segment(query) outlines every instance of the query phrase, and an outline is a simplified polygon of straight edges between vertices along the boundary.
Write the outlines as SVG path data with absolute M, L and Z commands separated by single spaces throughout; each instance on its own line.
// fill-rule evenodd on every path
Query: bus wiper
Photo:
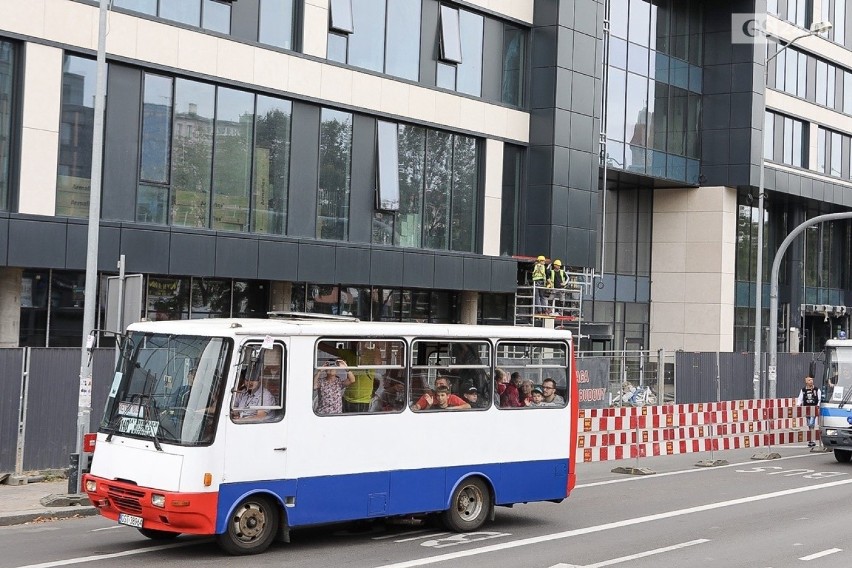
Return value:
M 838 408 L 842 408 L 852 397 L 852 388 L 847 387 L 847 389 L 841 401 L 838 406 Z
M 117 411 L 113 417 L 111 418 L 106 427 L 108 434 L 105 440 L 106 442 L 110 442 L 117 429 L 121 416 Z
M 147 424 L 153 421 L 150 420 L 152 413 L 156 412 L 155 408 L 152 408 L 151 403 L 154 402 L 152 397 L 149 395 L 141 394 L 131 396 L 130 402 L 137 398 L 143 410 L 143 417 Z M 150 437 L 154 444 L 156 451 L 163 451 L 157 435 L 157 430 L 159 427 L 159 420 L 156 420 L 157 427 L 150 430 Z

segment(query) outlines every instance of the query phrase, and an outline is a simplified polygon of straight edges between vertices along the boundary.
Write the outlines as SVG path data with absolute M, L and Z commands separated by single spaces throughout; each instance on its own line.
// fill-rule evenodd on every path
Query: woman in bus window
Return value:
M 316 371 L 313 382 L 313 387 L 316 394 L 315 412 L 320 415 L 331 414 L 340 414 L 343 410 L 343 395 L 345 388 L 355 382 L 355 376 L 346 366 L 346 362 L 341 359 L 326 361 L 324 366 Z

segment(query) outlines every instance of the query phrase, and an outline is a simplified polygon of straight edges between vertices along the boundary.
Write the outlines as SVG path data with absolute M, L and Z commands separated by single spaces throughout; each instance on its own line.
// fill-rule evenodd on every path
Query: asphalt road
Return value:
M 852 493 L 852 464 L 838 464 L 831 454 L 809 453 L 805 446 L 776 448 L 783 458 L 770 461 L 751 460 L 752 450 L 729 451 L 713 456 L 729 460 L 727 467 L 697 468 L 693 464 L 711 456 L 694 454 L 642 460 L 638 465 L 656 471 L 655 475 L 633 476 L 611 473 L 613 466 L 637 466 L 636 461 L 580 464 L 578 486 L 566 502 L 523 505 L 497 511 L 497 519 L 477 533 L 458 535 L 416 522 L 396 522 L 324 527 L 293 532 L 291 544 L 276 544 L 264 554 L 251 557 L 225 557 L 210 539 L 183 537 L 165 544 L 148 541 L 135 531 L 98 517 L 82 518 L 0 528 L 0 568 L 49 568 L 63 566 L 111 567 L 135 562 L 150 567 L 270 567 L 291 566 L 306 567 L 389 568 L 462 566 L 469 568 L 677 567 L 694 566 L 769 568 L 795 567 L 846 568 L 852 564 L 852 543 L 846 538 L 852 519 L 848 496 Z

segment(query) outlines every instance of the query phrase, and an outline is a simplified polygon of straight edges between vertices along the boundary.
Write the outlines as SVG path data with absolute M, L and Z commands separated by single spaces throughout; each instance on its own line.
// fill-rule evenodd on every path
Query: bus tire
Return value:
M 491 496 L 489 488 L 481 478 L 472 477 L 462 481 L 453 493 L 450 503 L 450 508 L 442 513 L 442 522 L 447 528 L 456 532 L 468 532 L 478 529 L 488 518 L 492 509 Z
M 217 544 L 226 552 L 233 555 L 239 555 L 258 554 L 267 549 L 277 536 L 280 522 L 280 515 L 278 505 L 266 495 L 252 495 L 243 500 L 234 510 L 228 519 L 224 533 L 217 535 Z
M 837 462 L 844 463 L 848 463 L 852 457 L 852 451 L 848 450 L 836 449 L 834 451 L 834 456 Z
M 181 534 L 177 532 L 166 531 L 153 529 L 141 528 L 137 530 L 145 537 L 152 540 L 170 540 L 175 538 Z

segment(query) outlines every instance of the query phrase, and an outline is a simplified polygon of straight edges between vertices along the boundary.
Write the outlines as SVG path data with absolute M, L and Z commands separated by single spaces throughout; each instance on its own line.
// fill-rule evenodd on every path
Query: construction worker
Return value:
M 535 302 L 534 310 L 536 314 L 541 314 L 546 312 L 547 301 L 546 284 L 546 269 L 545 264 L 546 258 L 540 254 L 537 258 L 532 271 L 532 280 L 535 293 Z
M 569 278 L 567 273 L 562 266 L 561 260 L 555 259 L 546 273 L 546 280 L 549 287 L 555 289 L 552 294 L 553 304 L 552 314 L 557 315 L 557 311 L 558 301 L 564 303 L 566 295 L 566 289 L 569 283 Z

